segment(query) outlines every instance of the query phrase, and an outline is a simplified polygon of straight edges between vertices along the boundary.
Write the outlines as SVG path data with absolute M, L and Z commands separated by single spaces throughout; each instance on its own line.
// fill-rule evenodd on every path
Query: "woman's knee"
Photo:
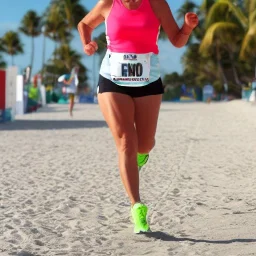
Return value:
M 154 138 L 150 140 L 149 138 L 148 140 L 141 142 L 139 142 L 138 148 L 138 152 L 140 153 L 144 153 L 144 154 L 148 153 L 154 148 L 155 144 L 155 140 Z
M 137 139 L 135 134 L 129 132 L 125 133 L 127 132 L 123 133 L 119 136 L 119 137 L 117 145 L 118 151 L 120 153 L 124 153 L 127 155 L 132 155 L 137 154 Z

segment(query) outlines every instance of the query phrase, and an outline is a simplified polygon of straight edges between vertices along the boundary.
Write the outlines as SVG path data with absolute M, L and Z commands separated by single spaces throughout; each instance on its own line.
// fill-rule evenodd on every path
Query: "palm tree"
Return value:
M 217 0 L 203 0 L 202 5 L 201 3 L 200 9 L 204 16 L 205 17 L 207 16 L 211 8 L 216 1 Z
M 69 28 L 72 29 L 76 29 L 78 24 L 84 17 L 88 12 L 83 6 L 80 2 L 82 1 L 78 0 L 62 0 L 64 6 L 66 18 L 68 20 Z
M 14 31 L 7 31 L 1 39 L 0 45 L 1 45 L 3 51 L 11 56 L 11 64 L 14 65 L 14 56 L 19 54 L 23 53 L 23 46 L 22 44 L 18 33 Z
M 74 50 L 67 44 L 63 44 L 58 48 L 57 48 L 55 53 L 53 54 L 56 56 L 56 60 L 55 61 L 56 65 L 60 66 L 64 65 L 66 69 L 70 72 L 73 67 L 81 60 L 82 56 Z
M 45 67 L 46 73 L 48 74 L 48 78 L 51 77 L 52 81 L 51 82 L 55 83 L 58 76 L 59 76 L 66 73 L 70 73 L 72 68 L 76 65 L 80 66 L 79 67 L 79 80 L 82 84 L 83 83 L 85 82 L 87 78 L 86 73 L 86 69 L 82 63 L 81 64 L 81 60 L 82 56 L 68 45 L 69 44 L 62 44 L 61 46 L 57 48 L 54 52 L 54 56 L 57 56 L 53 59 L 49 60 L 48 64 Z
M 59 10 L 59 13 L 63 16 L 67 23 L 67 26 L 70 31 L 77 28 L 77 24 L 81 21 L 88 12 L 80 2 L 82 2 L 79 0 L 52 0 L 50 8 L 56 6 L 58 6 Z
M 73 36 L 72 35 L 67 29 L 67 22 L 64 18 L 62 14 L 60 12 L 60 7 L 56 4 L 52 4 L 50 8 L 48 8 L 43 17 L 42 25 L 44 26 L 44 35 L 48 37 L 54 41 L 55 43 L 55 49 L 54 51 L 55 53 L 58 46 L 58 43 L 66 43 L 70 42 Z
M 255 79 L 256 77 L 256 36 L 255 38 L 256 32 L 256 0 L 252 0 L 248 1 L 248 0 L 245 3 L 246 10 L 246 14 L 244 15 L 248 15 L 248 23 L 247 30 L 242 43 L 240 54 L 240 58 L 243 60 L 249 60 L 252 56 L 255 64 Z
M 83 71 L 83 76 L 81 76 L 82 81 L 87 79 L 85 74 L 86 68 L 81 64 L 80 60 L 81 56 L 70 48 L 69 44 L 73 38 L 72 30 L 77 27 L 78 22 L 84 17 L 87 12 L 84 7 L 80 4 L 80 0 L 51 0 L 50 4 L 43 16 L 42 23 L 41 25 L 44 27 L 44 37 L 47 37 L 51 39 L 55 42 L 55 48 L 53 53 L 53 57 L 45 67 L 46 75 L 50 73 L 54 73 L 54 82 L 56 81 L 55 77 L 64 72 L 69 72 L 73 65 L 73 63 L 79 63 L 80 71 L 84 70 Z
M 103 33 L 102 33 L 97 37 L 93 40 L 95 40 L 97 42 L 98 46 L 97 54 L 101 56 L 102 55 L 106 52 L 107 46 L 106 35 L 104 31 Z
M 207 30 L 200 48 L 201 52 L 206 52 L 216 39 L 220 40 L 223 46 L 232 45 L 232 49 L 239 52 L 240 59 L 244 59 L 243 60 L 251 58 L 253 56 L 256 60 L 256 42 L 255 38 L 256 28 L 256 0 L 245 1 L 244 6 L 247 13 L 243 13 L 243 9 L 241 8 L 241 4 L 235 4 L 235 1 L 224 0 L 220 0 L 215 2 L 209 12 L 207 19 Z M 233 55 L 237 53 L 229 49 L 229 54 L 234 61 Z M 235 47 L 237 43 L 241 45 L 240 50 Z M 256 61 L 255 63 L 255 78 L 256 76 Z M 231 63 L 235 63 L 232 60 Z
M 235 59 L 234 57 L 238 50 L 237 44 L 240 37 L 238 36 L 231 36 L 236 34 L 236 27 L 231 23 L 221 21 L 216 23 L 208 29 L 203 39 L 199 49 L 200 53 L 207 55 L 215 56 L 218 65 L 219 71 L 224 83 L 227 84 L 228 80 L 225 73 L 222 61 L 225 50 L 229 56 L 230 62 L 234 76 L 234 78 L 237 84 L 241 84 L 241 83 L 238 77 L 235 65 Z M 213 30 L 216 33 L 212 33 Z M 216 29 L 217 26 L 219 30 Z
M 221 0 L 217 3 L 213 4 L 208 14 L 206 21 L 206 32 L 202 41 L 200 48 L 200 52 L 203 54 L 211 54 L 217 57 L 216 58 L 220 74 L 223 80 L 224 84 L 227 84 L 228 82 L 223 65 L 223 55 L 226 51 L 229 57 L 229 61 L 233 74 L 236 84 L 241 85 L 241 83 L 238 77 L 237 70 L 234 57 L 238 52 L 239 50 L 237 46 L 242 35 L 239 31 L 240 26 L 234 23 L 233 17 L 229 14 L 230 7 L 225 5 L 230 2 L 232 9 L 237 8 L 230 1 L 224 0 L 226 2 L 223 6 L 223 1 L 220 6 Z M 238 8 L 235 12 L 239 13 Z
M 31 74 L 33 67 L 34 57 L 34 53 L 35 45 L 34 38 L 40 35 L 41 34 L 40 23 L 40 18 L 35 11 L 31 10 L 29 10 L 25 15 L 22 20 L 21 22 L 21 26 L 19 29 L 20 31 L 26 35 L 31 37 L 31 57 L 30 66 L 31 70 L 30 74 Z
M 182 57 L 182 62 L 184 71 L 183 75 L 190 79 L 186 79 L 186 84 L 191 85 L 199 84 L 203 85 L 207 83 L 211 83 L 219 79 L 219 77 L 216 71 L 217 68 L 216 61 L 206 56 L 200 56 L 199 49 L 200 45 L 199 43 L 195 43 L 190 45 L 187 49 L 185 53 Z

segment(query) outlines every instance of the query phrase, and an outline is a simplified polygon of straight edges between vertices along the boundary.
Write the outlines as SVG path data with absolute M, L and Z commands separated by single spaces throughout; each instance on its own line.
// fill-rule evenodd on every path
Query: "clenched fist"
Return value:
M 89 56 L 93 55 L 98 49 L 98 46 L 96 42 L 95 41 L 91 41 L 91 42 L 85 45 L 84 48 L 84 52 Z
M 185 24 L 193 30 L 195 28 L 196 28 L 199 22 L 199 20 L 197 14 L 190 12 L 188 13 L 186 13 L 185 18 Z

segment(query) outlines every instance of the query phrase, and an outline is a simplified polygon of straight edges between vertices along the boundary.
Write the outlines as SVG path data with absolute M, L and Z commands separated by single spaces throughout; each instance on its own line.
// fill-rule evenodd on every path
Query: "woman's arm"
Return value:
M 99 0 L 98 2 L 92 10 L 79 22 L 78 26 L 78 30 L 83 46 L 84 50 L 87 55 L 92 55 L 97 51 L 98 47 L 96 42 L 92 41 L 91 42 L 91 37 L 93 30 L 103 22 L 104 22 L 106 16 L 112 5 L 112 0 Z
M 180 48 L 184 46 L 187 42 L 189 38 L 189 37 L 193 30 L 198 24 L 198 18 L 196 14 L 194 13 L 187 13 L 185 16 L 184 24 L 181 29 L 178 26 L 175 20 L 168 4 L 165 0 L 151 0 L 151 4 L 153 9 L 160 21 L 162 26 L 170 41 L 175 47 Z

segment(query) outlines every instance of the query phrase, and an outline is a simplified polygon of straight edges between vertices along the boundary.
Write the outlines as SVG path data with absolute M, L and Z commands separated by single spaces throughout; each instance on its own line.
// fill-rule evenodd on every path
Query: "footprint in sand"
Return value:
M 172 193 L 176 196 L 178 196 L 180 192 L 181 191 L 177 188 L 173 189 Z

